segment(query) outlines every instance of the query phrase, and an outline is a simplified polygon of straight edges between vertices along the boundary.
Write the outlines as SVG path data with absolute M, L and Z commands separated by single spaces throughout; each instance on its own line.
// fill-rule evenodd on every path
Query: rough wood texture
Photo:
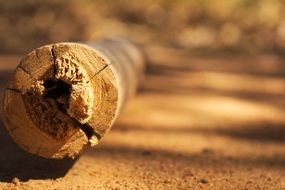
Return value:
M 139 78 L 143 75 L 143 59 L 141 54 L 137 48 L 129 42 L 119 39 L 110 39 L 96 43 L 87 45 L 75 43 L 61 43 L 44 46 L 37 49 L 28 54 L 21 62 L 16 69 L 14 74 L 8 85 L 4 95 L 3 112 L 3 121 L 8 131 L 18 145 L 30 152 L 48 158 L 62 158 L 65 156 L 73 157 L 77 155 L 89 144 L 93 146 L 97 144 L 110 128 L 128 98 L 133 95 L 138 85 Z

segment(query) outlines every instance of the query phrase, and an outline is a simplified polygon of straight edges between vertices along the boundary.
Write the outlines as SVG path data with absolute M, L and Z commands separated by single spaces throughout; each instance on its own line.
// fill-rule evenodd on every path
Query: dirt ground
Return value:
M 159 47 L 149 47 L 146 52 L 148 59 L 147 75 L 144 84 L 137 97 L 130 102 L 124 112 L 110 132 L 95 149 L 87 149 L 78 159 L 52 160 L 43 159 L 25 152 L 15 145 L 7 134 L 2 124 L 0 130 L 0 189 L 32 189 L 59 190 L 66 189 L 70 190 L 83 189 L 200 189 L 223 190 L 238 189 L 242 190 L 259 189 L 271 189 L 278 190 L 285 189 L 285 72 L 284 57 L 273 55 L 239 56 L 208 55 L 190 54 L 185 51 Z M 12 70 L 18 63 L 21 56 L 2 56 L 0 58 L 0 91 L 2 96 L 5 84 Z

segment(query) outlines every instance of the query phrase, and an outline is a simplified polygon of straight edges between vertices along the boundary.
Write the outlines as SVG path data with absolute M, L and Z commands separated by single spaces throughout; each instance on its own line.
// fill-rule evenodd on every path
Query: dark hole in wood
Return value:
M 66 113 L 66 111 L 68 107 L 68 101 L 71 94 L 71 85 L 68 84 L 60 80 L 49 79 L 45 81 L 44 82 L 43 86 L 45 87 L 45 92 L 44 97 L 47 98 L 51 98 L 55 100 L 57 104 L 58 109 Z

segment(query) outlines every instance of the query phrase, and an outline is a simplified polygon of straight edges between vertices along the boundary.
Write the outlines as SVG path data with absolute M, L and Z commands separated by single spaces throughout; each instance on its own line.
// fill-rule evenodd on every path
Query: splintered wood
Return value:
M 17 144 L 27 151 L 40 156 L 48 158 L 62 158 L 66 156 L 74 157 L 80 153 L 87 145 L 95 146 L 104 135 L 108 132 L 123 106 L 126 102 L 134 93 L 143 74 L 144 66 L 143 58 L 141 52 L 133 44 L 121 39 L 109 39 L 100 42 L 91 44 L 67 43 L 60 43 L 44 46 L 37 49 L 25 56 L 15 70 L 12 78 L 8 84 L 5 92 L 2 112 L 4 123 L 9 133 Z

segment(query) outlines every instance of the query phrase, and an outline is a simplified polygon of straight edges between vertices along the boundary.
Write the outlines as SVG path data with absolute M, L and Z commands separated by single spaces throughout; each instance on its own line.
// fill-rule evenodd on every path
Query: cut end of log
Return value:
M 118 82 L 112 70 L 109 66 L 112 62 L 95 50 L 85 45 L 74 43 L 60 43 L 41 47 L 32 52 L 25 57 L 17 68 L 5 92 L 3 108 L 3 119 L 6 127 L 13 138 L 21 147 L 30 152 L 48 158 L 61 158 L 65 156 L 73 157 L 79 154 L 84 147 L 89 144 L 96 145 L 109 128 L 114 120 L 117 111 L 118 99 Z
M 73 130 L 77 125 L 86 124 L 92 115 L 93 111 L 94 94 L 87 72 L 80 65 L 80 63 L 68 56 L 55 59 L 53 70 L 54 75 L 50 75 L 48 72 L 41 77 L 45 80 L 38 79 L 34 79 L 28 88 L 22 94 L 23 99 L 28 117 L 32 120 L 34 124 L 40 128 L 44 132 L 50 136 L 56 141 L 60 141 L 69 137 Z

